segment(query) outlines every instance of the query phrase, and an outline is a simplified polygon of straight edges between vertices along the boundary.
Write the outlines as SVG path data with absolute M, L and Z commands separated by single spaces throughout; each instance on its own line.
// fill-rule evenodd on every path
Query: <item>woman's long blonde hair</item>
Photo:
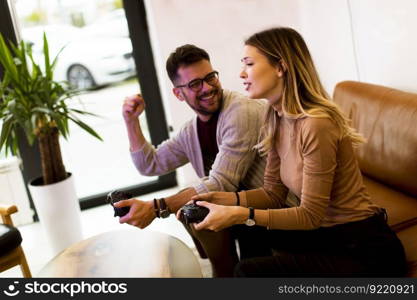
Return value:
M 284 70 L 284 87 L 281 101 L 283 114 L 290 117 L 301 117 L 305 116 L 317 118 L 331 118 L 340 129 L 341 133 L 341 137 L 348 136 L 355 147 L 366 140 L 349 125 L 350 120 L 346 118 L 336 104 L 332 101 L 322 85 L 307 46 L 301 35 L 292 28 L 279 27 L 262 31 L 254 34 L 245 41 L 245 45 L 253 46 L 266 56 L 269 62 L 273 66 L 280 65 Z M 261 137 L 259 143 L 255 146 L 261 153 L 265 154 L 271 149 L 273 141 L 277 135 L 278 118 L 277 114 L 270 105 L 265 116 L 265 123 L 261 130 Z

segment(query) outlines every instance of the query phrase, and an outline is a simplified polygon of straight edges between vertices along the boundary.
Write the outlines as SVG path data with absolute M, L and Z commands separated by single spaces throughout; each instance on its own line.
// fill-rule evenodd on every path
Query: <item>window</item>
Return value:
M 124 97 L 140 91 L 146 99 L 153 99 L 147 102 L 146 114 L 141 115 L 141 123 L 145 136 L 156 145 L 168 138 L 167 128 L 152 55 L 143 1 L 124 1 L 129 7 L 125 12 L 122 1 L 108 0 L 81 1 L 49 0 L 14 0 L 10 2 L 12 10 L 2 1 L 0 11 L 0 28 L 3 35 L 14 38 L 10 11 L 14 11 L 15 20 L 21 37 L 32 45 L 35 58 L 41 58 L 42 36 L 44 31 L 47 35 L 53 56 L 65 45 L 58 59 L 55 75 L 56 79 L 69 81 L 74 87 L 86 90 L 80 97 L 82 105 L 76 100 L 71 100 L 70 105 L 81 105 L 85 109 L 101 117 L 86 117 L 85 121 L 101 135 L 105 142 L 97 141 L 75 125 L 71 127 L 69 141 L 60 140 L 64 162 L 68 171 L 74 174 L 77 192 L 82 208 L 104 203 L 105 196 L 110 190 L 123 189 L 137 195 L 176 185 L 175 173 L 157 177 L 145 177 L 140 175 L 131 162 L 127 137 L 121 113 L 122 104 Z M 23 174 L 26 182 L 40 175 L 39 157 L 37 148 L 28 146 L 22 138 L 20 147 L 24 166 Z

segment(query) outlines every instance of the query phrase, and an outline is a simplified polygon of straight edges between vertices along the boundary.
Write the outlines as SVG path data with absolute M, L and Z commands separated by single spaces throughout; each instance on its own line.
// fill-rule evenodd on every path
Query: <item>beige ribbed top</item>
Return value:
M 340 138 L 340 131 L 330 119 L 305 117 L 296 119 L 281 117 L 279 125 L 280 129 L 275 145 L 268 155 L 263 188 L 240 193 L 242 205 L 262 209 L 269 208 L 268 228 L 293 230 L 312 229 L 365 219 L 380 209 L 372 203 L 364 185 L 358 164 L 349 137 Z M 301 201 L 299 206 L 288 208 L 283 207 L 289 188 Z

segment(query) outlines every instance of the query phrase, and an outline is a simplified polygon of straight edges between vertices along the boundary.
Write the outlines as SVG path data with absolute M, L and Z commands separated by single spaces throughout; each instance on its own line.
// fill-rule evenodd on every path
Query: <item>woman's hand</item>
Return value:
M 217 204 L 217 206 L 225 207 L 230 206 L 235 206 L 237 202 L 237 198 L 234 192 L 208 192 L 210 193 L 206 193 L 193 196 L 190 201 L 185 204 L 189 204 L 198 202 L 197 206 L 198 205 L 203 202 L 215 204 Z M 181 214 L 181 209 L 179 209 L 176 214 L 176 218 L 180 221 L 182 221 Z
M 231 206 L 219 205 L 211 203 L 204 201 L 199 201 L 195 204 L 208 208 L 210 210 L 209 214 L 205 218 L 204 220 L 199 223 L 194 224 L 194 228 L 197 230 L 208 229 L 216 232 L 236 224 L 243 224 L 248 216 L 247 208 L 235 206 Z

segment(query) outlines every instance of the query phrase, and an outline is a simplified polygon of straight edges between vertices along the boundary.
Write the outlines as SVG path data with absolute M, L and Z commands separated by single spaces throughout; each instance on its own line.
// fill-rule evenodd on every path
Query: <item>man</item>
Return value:
M 173 92 L 178 99 L 187 103 L 196 114 L 196 118 L 185 123 L 177 135 L 159 145 L 156 149 L 144 139 L 138 118 L 145 108 L 145 100 L 139 95 L 127 97 L 123 105 L 123 114 L 129 138 L 131 155 L 134 163 L 141 174 L 151 176 L 166 174 L 190 162 L 201 180 L 198 184 L 168 197 L 151 201 L 143 201 L 139 199 L 131 199 L 119 202 L 118 207 L 131 206 L 129 213 L 120 219 L 120 223 L 127 223 L 144 229 L 157 217 L 164 218 L 178 210 L 196 194 L 214 191 L 233 191 L 262 187 L 265 162 L 253 147 L 257 142 L 267 102 L 260 100 L 252 100 L 238 93 L 222 89 L 217 72 L 212 67 L 209 56 L 206 51 L 193 45 L 184 45 L 176 49 L 169 57 L 166 64 L 168 75 L 174 85 Z M 196 232 L 191 225 L 186 227 L 196 244 L 201 256 L 209 258 L 213 268 L 213 276 L 232 276 L 237 257 L 234 241 L 228 229 L 218 232 L 204 231 Z

